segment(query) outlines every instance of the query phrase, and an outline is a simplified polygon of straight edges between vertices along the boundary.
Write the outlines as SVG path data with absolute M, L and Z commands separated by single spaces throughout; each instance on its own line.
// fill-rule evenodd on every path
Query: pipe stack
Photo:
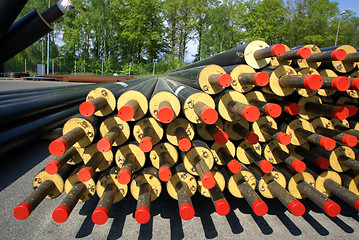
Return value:
M 330 217 L 340 215 L 341 207 L 329 197 L 335 195 L 359 212 L 358 178 L 359 166 L 358 144 L 359 128 L 357 120 L 359 72 L 357 68 L 358 56 L 354 48 L 347 45 L 325 49 L 321 49 L 312 44 L 293 48 L 280 44 L 270 46 L 262 41 L 254 41 L 173 71 L 161 78 L 153 77 L 132 80 L 121 83 L 93 87 L 79 108 L 81 114 L 70 119 L 63 125 L 63 135 L 49 144 L 49 152 L 56 157 L 34 179 L 34 192 L 14 209 L 14 216 L 18 219 L 26 219 L 43 198 L 53 198 L 63 191 L 67 194 L 53 213 L 54 222 L 65 222 L 76 203 L 89 200 L 96 192 L 100 199 L 92 215 L 94 224 L 103 224 L 107 221 L 112 204 L 120 204 L 123 198 L 130 194 L 137 202 L 133 217 L 142 225 L 151 219 L 151 203 L 166 191 L 178 203 L 179 215 L 183 220 L 191 220 L 195 215 L 196 207 L 190 199 L 196 192 L 211 199 L 215 210 L 220 215 L 227 215 L 232 209 L 225 197 L 230 194 L 237 198 L 243 198 L 257 216 L 264 216 L 268 211 L 266 199 L 277 199 L 295 216 L 302 216 L 307 210 L 300 200 L 307 197 Z

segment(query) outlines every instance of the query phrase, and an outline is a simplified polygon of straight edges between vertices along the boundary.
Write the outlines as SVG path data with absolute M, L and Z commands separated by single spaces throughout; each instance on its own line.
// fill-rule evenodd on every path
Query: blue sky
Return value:
M 359 16 L 359 0 L 336 0 L 331 2 L 338 2 L 339 4 L 338 8 L 339 8 L 340 11 L 345 10 L 351 10 L 355 12 L 356 12 L 356 16 Z

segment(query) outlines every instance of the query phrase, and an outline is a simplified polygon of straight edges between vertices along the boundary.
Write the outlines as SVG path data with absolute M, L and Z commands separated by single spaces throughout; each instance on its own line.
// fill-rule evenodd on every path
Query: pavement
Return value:
M 198 193 L 192 198 L 196 214 L 192 220 L 186 221 L 180 219 L 177 202 L 169 197 L 163 184 L 162 195 L 152 203 L 151 208 L 152 217 L 149 223 L 141 225 L 135 221 L 134 214 L 136 202 L 129 193 L 123 201 L 113 205 L 108 221 L 103 225 L 95 225 L 91 219 L 91 215 L 97 204 L 99 198 L 95 196 L 87 202 L 77 204 L 66 222 L 61 224 L 54 222 L 51 216 L 53 211 L 59 204 L 65 195 L 64 193 L 56 199 L 50 200 L 45 199 L 33 212 L 28 219 L 21 221 L 15 219 L 12 214 L 13 209 L 32 192 L 32 179 L 52 159 L 47 149 L 49 141 L 39 140 L 16 152 L 1 159 L 0 180 L 0 239 L 120 239 L 259 239 L 359 239 L 359 213 L 336 197 L 332 197 L 342 208 L 341 214 L 334 218 L 329 217 L 307 199 L 300 201 L 306 206 L 307 212 L 301 217 L 295 217 L 276 199 L 264 199 L 269 208 L 268 214 L 263 217 L 256 216 L 245 200 L 234 198 L 226 189 L 224 193 L 231 207 L 230 213 L 226 216 L 221 216 L 216 213 L 212 202 Z M 4 90 L 5 83 L 0 82 L 0 90 Z

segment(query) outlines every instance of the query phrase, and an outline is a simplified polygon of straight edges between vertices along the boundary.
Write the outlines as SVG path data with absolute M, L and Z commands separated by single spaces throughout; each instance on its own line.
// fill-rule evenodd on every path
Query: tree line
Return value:
M 93 74 L 104 74 L 111 75 L 115 73 L 126 76 L 131 64 L 131 73 L 140 74 L 152 73 L 153 63 L 156 62 L 156 72 L 162 73 L 184 65 L 186 55 L 190 41 L 194 41 L 198 46 L 197 51 L 193 57 L 198 60 L 253 40 L 262 40 L 270 44 L 282 43 L 292 47 L 308 44 L 315 44 L 322 48 L 334 45 L 339 18 L 341 18 L 338 44 L 350 44 L 359 48 L 359 19 L 354 12 L 348 9 L 345 14 L 339 15 L 338 2 L 326 0 L 216 0 L 72 0 L 76 8 L 55 23 L 55 31 L 50 34 L 50 69 L 53 60 L 55 72 L 73 73 L 75 60 L 77 72 L 89 72 Z M 29 47 L 6 64 L 6 71 L 22 71 L 25 58 L 29 69 L 35 71 L 35 64 L 42 62 L 42 50 L 46 48 L 46 40 L 42 40 Z M 47 9 L 48 1 L 41 0 L 30 0 L 18 18 L 37 8 L 41 11 Z M 55 4 L 57 0 L 51 0 L 51 4 Z

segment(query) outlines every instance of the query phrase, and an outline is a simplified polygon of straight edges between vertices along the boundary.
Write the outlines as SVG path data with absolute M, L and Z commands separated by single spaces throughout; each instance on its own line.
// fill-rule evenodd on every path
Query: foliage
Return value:
M 359 48 L 359 19 L 353 11 L 348 10 L 345 15 L 339 15 L 338 3 L 331 0 L 72 0 L 76 8 L 54 23 L 54 31 L 49 34 L 50 40 L 50 73 L 53 63 L 55 72 L 68 73 L 74 73 L 76 64 L 76 73 L 85 73 L 111 75 L 115 73 L 122 75 L 128 75 L 130 63 L 131 65 L 131 75 L 139 75 L 152 74 L 155 61 L 155 73 L 164 73 L 176 68 L 183 66 L 190 42 L 194 41 L 198 47 L 195 59 L 202 59 L 235 46 L 257 39 L 264 40 L 269 44 L 284 43 L 291 47 L 311 43 L 323 48 L 334 44 L 339 18 L 341 19 L 338 44 L 350 44 Z M 24 64 L 26 59 L 28 71 L 35 72 L 37 63 L 46 62 L 46 46 L 47 36 L 34 44 L 12 59 L 6 64 L 6 71 L 24 71 Z M 17 19 L 19 19 L 36 7 L 42 12 L 48 8 L 48 1 L 30 0 Z M 51 5 L 55 4 L 58 0 L 51 0 Z

